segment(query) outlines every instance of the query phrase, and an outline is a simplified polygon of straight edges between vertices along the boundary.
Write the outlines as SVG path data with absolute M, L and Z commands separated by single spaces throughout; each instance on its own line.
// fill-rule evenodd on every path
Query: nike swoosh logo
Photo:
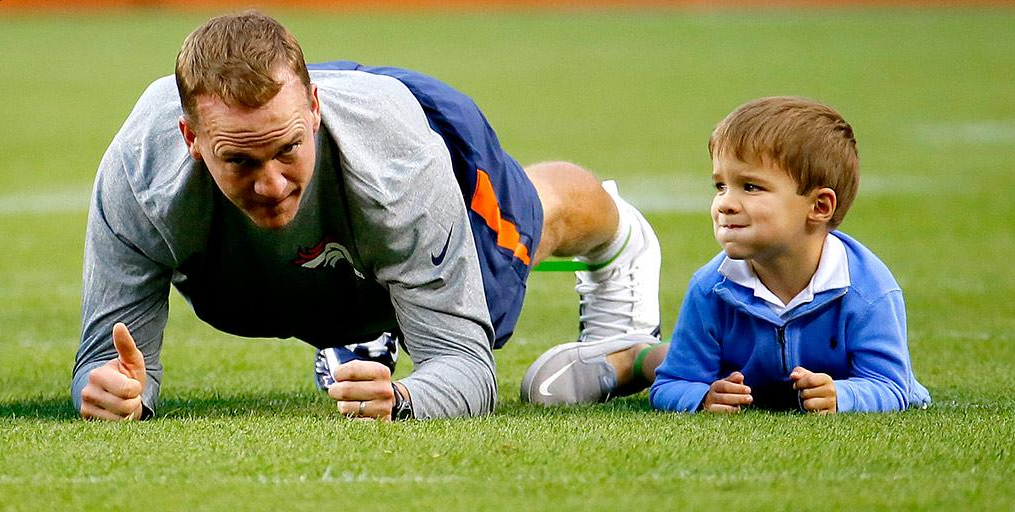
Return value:
M 451 237 L 453 230 L 453 224 L 449 231 L 448 236 L 441 251 L 438 255 L 431 254 L 431 261 L 434 266 L 438 266 L 444 261 L 449 245 Z
M 549 392 L 549 386 L 568 370 L 568 369 L 577 362 L 573 361 L 565 366 L 543 381 L 538 390 L 540 394 L 549 397 L 553 395 L 553 394 Z

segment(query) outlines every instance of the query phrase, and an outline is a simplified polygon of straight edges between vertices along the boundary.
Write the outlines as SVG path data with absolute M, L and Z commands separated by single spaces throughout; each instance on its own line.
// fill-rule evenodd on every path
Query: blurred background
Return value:
M 1015 361 L 1011 348 L 1015 326 L 1015 172 L 1015 3 L 935 0 L 778 2 L 501 0 L 497 1 L 249 2 L 0 0 L 0 426 L 12 433 L 38 433 L 40 420 L 80 434 L 90 429 L 74 422 L 68 390 L 80 322 L 81 255 L 90 189 L 98 161 L 141 93 L 151 81 L 171 73 L 182 38 L 213 14 L 254 6 L 279 19 L 299 38 L 309 63 L 338 59 L 409 68 L 435 76 L 476 99 L 506 148 L 522 164 L 551 159 L 571 160 L 619 182 L 621 194 L 644 211 L 663 242 L 662 298 L 663 336 L 669 337 L 690 275 L 718 251 L 708 214 L 712 191 L 706 142 L 714 125 L 736 106 L 756 97 L 788 94 L 812 97 L 836 107 L 854 127 L 861 155 L 861 192 L 841 229 L 865 243 L 892 268 L 906 295 L 914 369 L 936 399 L 932 417 L 902 417 L 909 448 L 928 457 L 843 469 L 833 464 L 806 469 L 826 477 L 871 471 L 884 492 L 864 502 L 826 504 L 803 498 L 803 491 L 840 491 L 835 479 L 813 490 L 806 479 L 789 479 L 783 495 L 729 494 L 730 502 L 700 505 L 708 510 L 739 504 L 754 509 L 921 509 L 1007 509 L 1012 503 L 998 483 L 1011 476 L 1010 439 L 1015 400 L 1003 391 Z M 311 387 L 311 348 L 293 341 L 238 339 L 205 327 L 174 292 L 163 360 L 166 365 L 162 414 L 168 422 L 225 411 L 332 411 Z M 498 423 L 522 423 L 521 432 L 541 424 L 539 414 L 518 402 L 518 384 L 528 364 L 549 346 L 573 340 L 577 333 L 577 303 L 571 274 L 534 273 L 517 335 L 497 355 L 501 394 Z M 58 472 L 35 467 L 45 457 L 19 441 L 20 452 L 0 454 L 0 492 L 13 493 L 11 483 L 52 482 Z M 624 495 L 594 505 L 578 501 L 581 482 L 597 482 L 604 467 L 574 477 L 565 494 L 572 502 L 515 502 L 514 507 L 653 507 L 650 492 L 639 503 Z M 607 476 L 620 489 L 644 489 L 646 475 L 629 466 L 626 473 Z M 761 465 L 773 457 L 732 444 L 728 460 Z M 647 398 L 638 396 L 592 412 L 646 412 Z M 503 472 L 516 475 L 542 468 L 536 456 L 505 465 Z M 786 435 L 763 418 L 743 428 Z M 653 429 L 681 429 L 680 421 L 655 424 Z M 931 483 L 911 478 L 909 466 L 928 476 Z M 669 481 L 648 479 L 662 496 Z M 165 449 L 169 455 L 187 452 L 185 443 Z M 112 507 L 100 498 L 77 505 Z M 602 429 L 614 435 L 625 430 L 604 422 Z M 70 474 L 82 463 L 60 460 Z M 181 502 L 178 506 L 197 510 L 202 502 Z M 861 425 L 858 436 L 878 439 Z M 108 449 L 86 444 L 93 455 Z M 825 427 L 806 432 L 820 439 Z M 648 422 L 656 416 L 623 417 Z M 873 483 L 850 484 L 855 492 Z M 398 372 L 410 372 L 407 357 Z

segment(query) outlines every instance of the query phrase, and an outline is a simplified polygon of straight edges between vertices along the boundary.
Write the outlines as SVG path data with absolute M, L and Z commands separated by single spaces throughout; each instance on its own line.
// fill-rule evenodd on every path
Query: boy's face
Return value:
M 713 159 L 713 182 L 717 191 L 711 209 L 715 237 L 730 259 L 770 261 L 793 254 L 821 224 L 813 222 L 818 191 L 830 191 L 830 189 L 818 189 L 805 195 L 797 194 L 797 184 L 789 175 L 768 159 L 763 159 L 762 164 L 752 164 L 740 161 L 733 156 L 720 153 Z

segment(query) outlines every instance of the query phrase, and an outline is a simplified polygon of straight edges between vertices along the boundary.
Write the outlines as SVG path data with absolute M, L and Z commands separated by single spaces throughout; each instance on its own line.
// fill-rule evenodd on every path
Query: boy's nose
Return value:
M 736 213 L 739 209 L 738 203 L 728 194 L 716 196 L 714 203 L 716 210 L 721 213 L 725 214 Z

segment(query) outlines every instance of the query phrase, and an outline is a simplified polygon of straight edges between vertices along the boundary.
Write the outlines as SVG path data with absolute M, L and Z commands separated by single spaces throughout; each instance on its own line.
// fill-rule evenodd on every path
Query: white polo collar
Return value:
M 777 315 L 781 316 L 798 306 L 811 302 L 816 294 L 829 290 L 847 287 L 851 285 L 846 249 L 844 243 L 830 233 L 825 239 L 819 264 L 807 287 L 795 296 L 789 303 L 785 304 L 761 282 L 747 261 L 725 258 L 719 268 L 719 272 L 731 281 L 754 291 L 754 296 L 767 302 L 769 306 Z

